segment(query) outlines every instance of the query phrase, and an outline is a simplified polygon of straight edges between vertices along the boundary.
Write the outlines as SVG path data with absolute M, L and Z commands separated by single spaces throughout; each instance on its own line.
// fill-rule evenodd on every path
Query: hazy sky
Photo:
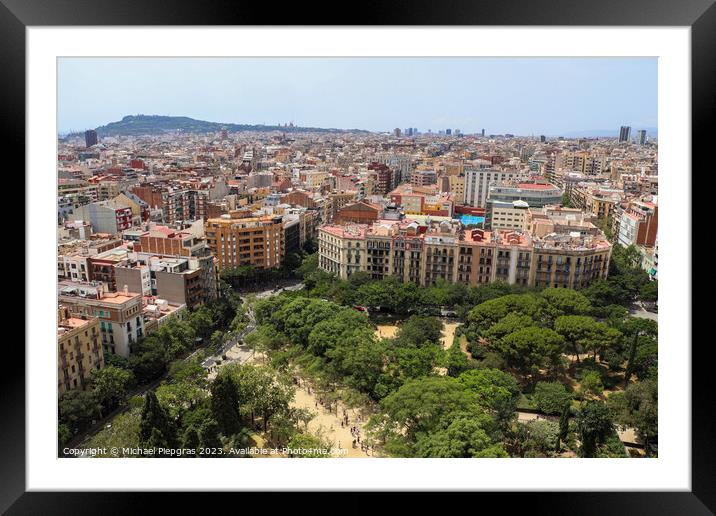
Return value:
M 415 127 L 421 131 L 459 128 L 463 132 L 503 133 L 561 135 L 572 131 L 614 129 L 616 134 L 620 125 L 632 125 L 635 129 L 657 126 L 657 58 L 60 58 L 58 68 L 58 129 L 61 133 L 92 128 L 135 114 L 187 116 L 205 121 L 272 125 L 291 121 L 300 126 L 365 129 L 379 131 Z

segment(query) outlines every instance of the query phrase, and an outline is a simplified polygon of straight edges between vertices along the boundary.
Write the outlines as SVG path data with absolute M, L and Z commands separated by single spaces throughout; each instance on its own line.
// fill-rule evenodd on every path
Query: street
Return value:
M 634 317 L 649 319 L 654 321 L 658 321 L 658 313 L 647 310 L 644 308 L 641 302 L 635 302 L 630 306 L 629 311 L 630 315 Z

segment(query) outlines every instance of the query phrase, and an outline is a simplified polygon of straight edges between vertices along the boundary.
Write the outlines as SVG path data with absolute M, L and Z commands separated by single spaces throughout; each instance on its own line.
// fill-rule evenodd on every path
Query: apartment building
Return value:
M 635 245 L 640 246 L 655 247 L 658 224 L 658 207 L 656 203 L 643 201 L 631 201 L 621 213 L 617 235 L 618 242 L 623 246 Z
M 333 221 L 339 210 L 356 199 L 357 192 L 353 191 L 342 191 L 338 192 L 332 192 L 325 196 L 323 204 L 320 207 L 322 221 L 325 223 Z
M 207 242 L 212 252 L 217 259 L 218 271 L 250 265 L 260 268 L 274 268 L 280 266 L 284 256 L 283 225 L 282 216 L 268 216 L 258 217 L 246 216 L 239 212 L 232 212 L 219 218 L 207 220 L 205 227 Z
M 179 230 L 163 225 L 151 224 L 147 230 L 142 233 L 137 242 L 133 242 L 133 250 L 137 252 L 152 253 L 161 255 L 176 256 L 204 256 L 208 254 L 208 247 L 205 238 L 198 236 L 195 232 L 187 230 Z
M 111 235 L 115 235 L 123 231 L 132 227 L 133 216 L 131 207 L 126 204 L 112 200 L 96 202 L 75 208 L 72 216 L 74 220 L 82 220 L 91 224 L 92 228 L 95 233 L 105 233 Z
M 401 206 L 406 214 L 419 215 L 430 215 L 444 217 L 452 217 L 454 209 L 454 196 L 450 193 L 439 193 L 436 185 L 418 186 L 407 183 L 399 186 L 389 193 L 390 202 L 396 205 Z
M 74 316 L 66 306 L 60 306 L 58 312 L 57 338 L 58 342 L 58 396 L 74 389 L 84 389 L 91 378 L 92 371 L 102 369 L 104 365 L 104 353 L 100 341 L 100 323 L 97 317 Z
M 139 224 L 148 221 L 150 217 L 150 209 L 148 204 L 138 196 L 127 190 L 125 190 L 115 197 L 113 200 L 121 204 L 127 205 L 131 208 L 133 216 L 133 222 L 138 225 Z
M 418 187 L 432 185 L 437 183 L 437 173 L 433 170 L 415 170 L 411 175 L 410 183 L 413 185 Z
M 359 202 L 348 204 L 343 207 L 338 211 L 334 220 L 335 224 L 358 223 L 371 223 L 378 220 L 382 211 L 382 207 L 366 201 L 359 201 Z
M 464 192 L 464 203 L 469 206 L 476 207 L 485 208 L 490 185 L 507 181 L 514 181 L 520 179 L 523 175 L 520 171 L 514 170 L 478 169 L 465 169 Z
M 465 175 L 449 175 L 443 179 L 447 179 L 447 191 L 453 194 L 454 199 L 456 204 L 465 204 Z
M 126 285 L 130 291 L 141 292 L 143 296 L 151 296 L 161 298 L 177 305 L 185 305 L 190 309 L 194 309 L 216 297 L 215 282 L 213 274 L 209 275 L 205 274 L 199 257 L 182 257 L 160 256 L 143 253 L 131 253 L 130 258 L 125 265 L 115 266 L 115 280 L 118 285 Z
M 144 320 L 142 313 L 142 293 L 129 292 L 125 287 L 119 292 L 108 292 L 104 285 L 98 282 L 79 282 L 63 281 L 58 284 L 59 290 L 58 295 L 60 303 L 66 306 L 70 312 L 79 316 L 99 319 L 100 335 L 105 355 L 110 354 L 117 354 L 127 358 L 132 352 L 132 345 L 145 335 Z
M 368 176 L 375 176 L 375 185 L 372 193 L 381 195 L 385 195 L 397 185 L 396 179 L 396 175 L 393 170 L 387 165 L 383 163 L 373 162 L 368 165 Z
M 480 229 L 466 230 L 456 221 L 445 220 L 440 222 L 420 223 L 407 219 L 395 222 L 382 220 L 372 225 L 358 224 L 345 226 L 327 225 L 319 229 L 319 267 L 344 279 L 358 271 L 363 271 L 378 279 L 390 275 L 424 286 L 434 285 L 438 279 L 475 285 L 500 281 L 528 286 L 550 286 L 566 288 L 582 288 L 597 279 L 607 278 L 611 245 L 596 227 L 555 217 L 551 227 L 553 231 L 538 237 L 526 231 L 501 230 L 487 231 Z M 547 219 L 552 212 L 546 211 Z
M 510 202 L 506 201 L 494 201 L 489 204 L 489 208 L 486 213 L 485 229 L 518 230 L 525 230 L 527 227 L 529 204 L 525 201 L 521 200 L 515 200 Z

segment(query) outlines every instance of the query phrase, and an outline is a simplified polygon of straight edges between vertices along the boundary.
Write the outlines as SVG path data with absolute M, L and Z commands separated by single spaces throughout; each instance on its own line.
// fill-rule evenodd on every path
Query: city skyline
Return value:
M 504 134 L 562 136 L 615 133 L 622 124 L 651 130 L 657 126 L 657 61 L 652 58 L 61 58 L 58 64 L 58 130 L 61 134 L 93 128 L 136 114 L 179 116 L 220 123 L 277 125 L 292 122 L 298 126 L 388 132 L 395 128 L 416 127 L 421 132 L 459 129 L 464 133 Z

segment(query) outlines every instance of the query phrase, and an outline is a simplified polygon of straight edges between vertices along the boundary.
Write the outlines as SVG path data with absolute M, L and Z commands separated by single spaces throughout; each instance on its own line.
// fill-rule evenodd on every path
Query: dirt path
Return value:
M 393 338 L 396 336 L 398 329 L 398 325 L 377 325 L 375 334 L 379 338 Z
M 330 412 L 320 404 L 314 390 L 309 393 L 306 383 L 302 381 L 301 385 L 296 388 L 296 395 L 291 407 L 306 409 L 317 415 L 308 423 L 308 430 L 311 434 L 319 436 L 328 442 L 335 449 L 340 449 L 346 452 L 335 453 L 334 457 L 364 458 L 372 456 L 361 450 L 358 443 L 354 449 L 351 444 L 354 438 L 349 430 L 353 426 L 357 426 L 360 431 L 359 436 L 362 441 L 366 433 L 361 429 L 364 422 L 358 421 L 358 411 L 354 409 L 347 409 L 342 403 L 338 402 L 338 416 L 334 410 Z M 341 426 L 344 409 L 348 416 L 348 425 Z
M 443 321 L 443 327 L 441 341 L 444 349 L 448 349 L 453 343 L 456 328 L 462 323 L 455 322 L 447 322 Z

